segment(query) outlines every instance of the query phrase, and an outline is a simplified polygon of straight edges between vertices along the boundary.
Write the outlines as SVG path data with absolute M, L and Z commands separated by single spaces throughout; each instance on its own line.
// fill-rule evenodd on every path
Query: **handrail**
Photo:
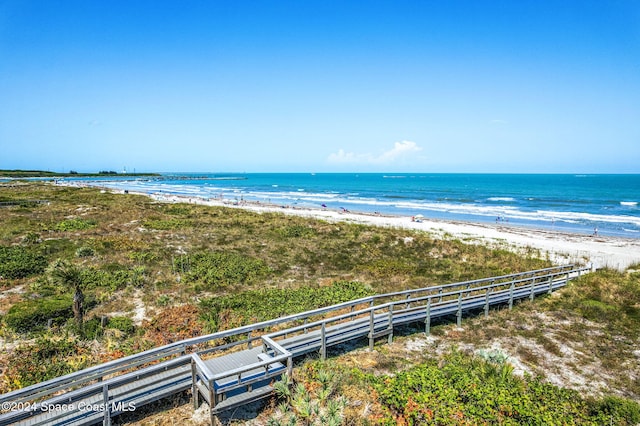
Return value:
M 210 368 L 204 362 L 197 353 L 195 353 L 191 355 L 191 357 L 192 361 L 196 364 L 197 368 L 201 371 L 204 376 L 204 378 L 208 381 L 212 380 L 213 376 L 214 376 L 213 372 L 211 372 Z
M 419 289 L 408 290 L 371 296 L 374 298 L 382 298 L 400 296 L 417 292 L 442 289 L 453 287 L 464 286 L 476 283 L 488 282 L 514 278 L 519 276 L 532 274 L 533 275 L 553 270 L 561 269 L 560 274 L 566 273 L 563 269 L 567 268 L 574 269 L 576 265 L 563 265 L 530 271 L 504 275 L 495 277 L 491 277 L 448 284 L 423 288 Z M 587 267 L 582 269 L 588 269 Z
M 519 277 L 526 275 L 532 276 L 528 280 L 540 277 L 558 276 L 573 272 L 581 272 L 589 269 L 575 265 L 564 265 L 548 268 L 494 277 L 436 286 L 365 297 L 329 306 L 248 325 L 176 342 L 95 366 L 0 395 L 0 402 L 31 400 L 85 383 L 144 364 L 153 362 L 179 354 L 186 354 L 188 347 L 224 338 L 247 333 L 285 323 L 316 316 L 363 304 L 371 304 L 368 308 L 325 319 L 324 322 L 334 322 L 347 318 L 405 303 L 414 303 L 436 297 L 446 297 L 469 291 L 476 291 L 497 286 L 511 285 Z M 379 300 L 431 291 L 436 291 L 463 286 L 467 288 L 456 292 L 438 293 L 411 299 L 405 299 L 374 305 Z M 323 324 L 323 319 L 315 322 L 268 334 L 272 337 Z M 468 288 L 472 285 L 497 281 L 503 281 L 488 286 Z M 270 346 L 278 344 L 268 337 Z M 551 271 L 558 272 L 541 275 Z
M 269 333 L 268 337 L 277 337 L 293 333 L 335 322 L 345 319 L 363 315 L 382 310 L 388 309 L 392 306 L 407 304 L 407 299 L 400 299 L 402 300 L 393 301 L 351 312 L 323 319 L 297 326 Z M 516 282 L 526 282 L 539 277 L 547 278 L 553 276 L 567 275 L 567 271 L 551 274 L 544 276 L 537 276 L 526 279 L 514 281 L 503 282 L 481 287 L 476 287 L 445 293 L 422 296 L 418 298 L 410 299 L 410 303 L 425 301 L 429 299 L 452 296 L 456 296 L 466 292 L 487 290 L 499 287 L 510 286 Z M 431 306 L 436 307 L 440 304 L 446 304 L 447 300 L 441 302 L 437 302 Z M 583 268 L 570 271 L 581 271 L 588 270 L 588 268 Z M 542 285 L 547 283 L 538 283 Z
M 281 355 L 285 355 L 289 356 L 292 354 L 268 336 L 264 335 L 266 336 L 261 336 L 262 340 L 270 347 L 272 348 Z
M 182 341 L 149 350 L 136 354 L 97 365 L 62 376 L 55 378 L 0 395 L 0 403 L 21 397 L 24 394 L 28 394 L 33 391 L 40 391 L 28 397 L 32 399 L 58 390 L 58 386 L 53 386 L 58 383 L 65 384 L 69 387 L 82 384 L 95 379 L 106 376 L 115 372 L 138 366 L 149 362 L 153 362 L 183 352 L 177 350 L 183 346 Z M 91 375 L 100 370 L 104 370 L 102 375 Z M 138 362 L 130 363 L 134 360 Z

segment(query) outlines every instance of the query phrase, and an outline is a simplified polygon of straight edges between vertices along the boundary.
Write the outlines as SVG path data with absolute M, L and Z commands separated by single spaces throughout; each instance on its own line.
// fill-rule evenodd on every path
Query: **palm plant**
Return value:
M 84 296 L 83 291 L 85 286 L 82 277 L 82 272 L 79 267 L 65 260 L 58 259 L 48 268 L 49 276 L 52 283 L 66 289 L 74 292 L 73 303 L 73 311 L 75 320 L 79 330 L 82 330 L 84 309 L 83 305 L 84 301 Z

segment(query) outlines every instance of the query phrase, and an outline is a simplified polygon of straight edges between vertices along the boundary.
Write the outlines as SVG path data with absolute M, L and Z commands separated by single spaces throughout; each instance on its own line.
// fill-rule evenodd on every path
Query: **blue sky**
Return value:
M 322 172 L 347 171 L 640 173 L 640 1 L 617 1 L 441 1 L 353 1 L 307 0 L 285 1 L 148 1 L 0 0 L 0 168 L 94 171 L 103 170 L 237 172 Z

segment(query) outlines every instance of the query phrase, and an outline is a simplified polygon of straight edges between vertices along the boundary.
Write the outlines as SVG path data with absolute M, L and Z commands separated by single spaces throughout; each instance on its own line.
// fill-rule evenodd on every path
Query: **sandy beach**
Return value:
M 519 227 L 501 223 L 488 224 L 435 220 L 424 217 L 416 221 L 412 217 L 379 215 L 322 209 L 314 209 L 272 205 L 261 203 L 244 201 L 239 203 L 235 201 L 218 199 L 205 199 L 190 197 L 139 193 L 163 202 L 182 202 L 247 209 L 256 212 L 273 212 L 319 219 L 335 222 L 346 222 L 429 232 L 438 238 L 458 239 L 471 244 L 481 244 L 510 250 L 520 253 L 527 253 L 533 249 L 539 251 L 541 257 L 551 259 L 554 263 L 563 264 L 576 262 L 589 265 L 595 268 L 607 267 L 623 271 L 635 264 L 640 264 L 640 239 L 589 235 Z

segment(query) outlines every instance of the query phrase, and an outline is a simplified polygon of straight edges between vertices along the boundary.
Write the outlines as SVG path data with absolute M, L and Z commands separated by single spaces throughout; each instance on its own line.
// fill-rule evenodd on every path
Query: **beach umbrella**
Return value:
M 418 214 L 413 217 L 417 218 L 423 218 L 425 217 L 421 214 Z

